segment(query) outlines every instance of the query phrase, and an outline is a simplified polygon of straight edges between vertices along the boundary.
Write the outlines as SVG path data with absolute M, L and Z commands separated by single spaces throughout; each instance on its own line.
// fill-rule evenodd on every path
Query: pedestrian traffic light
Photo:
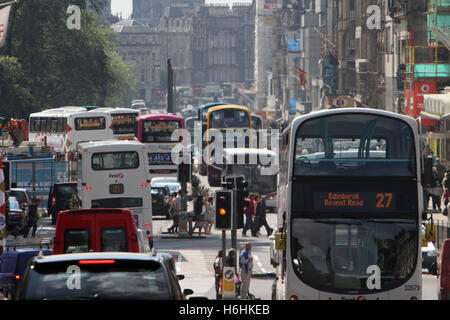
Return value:
M 215 228 L 224 230 L 231 229 L 232 225 L 233 209 L 232 211 L 233 205 L 233 198 L 232 194 L 233 194 L 231 190 L 221 190 L 215 192 L 215 201 L 216 205 L 215 220 Z
M 191 165 L 189 164 L 182 163 L 178 165 L 178 181 L 182 183 L 185 182 L 190 182 L 191 178 Z

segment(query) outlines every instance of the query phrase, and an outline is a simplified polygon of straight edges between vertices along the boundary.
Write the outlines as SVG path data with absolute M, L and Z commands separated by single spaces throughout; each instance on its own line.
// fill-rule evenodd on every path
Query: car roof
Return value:
M 152 256 L 154 255 L 143 253 L 119 252 L 91 252 L 87 253 L 71 253 L 57 254 L 46 256 L 39 256 L 35 258 L 35 263 L 48 263 L 65 262 L 79 260 L 89 260 L 104 259 L 125 260 L 148 261 L 156 261 L 160 262 L 163 257 L 162 255 Z

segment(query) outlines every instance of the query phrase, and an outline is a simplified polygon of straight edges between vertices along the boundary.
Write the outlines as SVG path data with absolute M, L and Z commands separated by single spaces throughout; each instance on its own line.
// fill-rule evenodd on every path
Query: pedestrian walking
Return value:
M 179 218 L 181 210 L 181 196 L 182 192 L 180 189 L 177 194 L 177 196 L 172 199 L 172 212 L 173 224 L 168 230 L 169 233 L 174 233 L 178 232 L 179 220 Z
M 256 218 L 257 222 L 256 227 L 253 234 L 257 235 L 261 227 L 264 226 L 269 237 L 272 234 L 273 230 L 268 224 L 266 219 L 266 215 L 268 211 L 268 210 L 265 203 L 267 199 L 260 199 L 260 195 L 257 195 L 256 198 L 257 203 L 256 212 Z
M 245 205 L 244 214 L 246 218 L 245 224 L 242 231 L 242 236 L 246 236 L 247 231 L 250 230 L 252 231 L 253 225 L 253 213 L 255 212 L 254 207 L 254 203 L 252 198 L 254 194 L 250 194 L 245 200 Z
M 21 231 L 22 234 L 23 232 L 23 237 L 27 239 L 29 231 L 32 227 L 32 237 L 35 237 L 35 235 L 37 228 L 37 223 L 39 219 L 38 208 L 40 201 L 40 200 L 36 198 L 33 201 L 29 208 L 29 215 L 27 224 Z
M 239 265 L 241 273 L 241 279 L 242 279 L 240 295 L 241 299 L 249 299 L 249 289 L 251 277 L 253 266 L 253 258 L 251 254 L 251 243 L 247 242 L 245 245 L 245 248 L 241 253 L 239 257 Z
M 223 266 L 222 259 L 223 261 L 223 251 L 219 250 L 214 262 L 213 265 L 214 270 L 215 274 L 215 283 L 216 295 L 216 299 L 219 300 L 222 298 L 221 289 L 222 274 Z
M 207 202 L 205 205 L 206 213 L 205 218 L 206 230 L 205 230 L 207 235 L 210 235 L 211 233 L 212 228 L 214 224 L 215 218 L 214 201 L 214 197 L 209 197 Z
M 201 235 L 201 231 L 204 226 L 204 217 L 205 213 L 204 209 L 203 196 L 199 195 L 196 200 L 194 204 L 194 218 L 195 224 L 192 231 L 193 233 L 198 227 L 199 231 L 199 236 Z
M 433 167 L 432 169 L 433 173 L 433 179 L 434 181 L 433 186 L 430 191 L 430 194 L 432 199 L 433 209 L 436 210 L 441 210 L 441 202 L 442 198 L 443 190 L 441 183 L 442 183 L 442 179 L 439 179 L 437 167 Z

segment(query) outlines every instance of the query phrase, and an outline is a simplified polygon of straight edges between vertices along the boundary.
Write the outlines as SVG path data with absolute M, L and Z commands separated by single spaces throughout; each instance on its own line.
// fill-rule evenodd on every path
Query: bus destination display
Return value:
M 396 206 L 396 198 L 394 193 L 390 192 L 314 192 L 314 209 L 318 211 L 340 211 L 344 210 L 349 211 L 382 211 L 395 210 Z

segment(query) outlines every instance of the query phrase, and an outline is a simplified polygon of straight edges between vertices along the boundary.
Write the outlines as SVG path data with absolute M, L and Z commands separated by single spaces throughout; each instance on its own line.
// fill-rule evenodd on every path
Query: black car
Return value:
M 4 296 L 8 297 L 10 299 L 14 299 L 16 295 L 16 289 L 22 278 L 27 266 L 30 259 L 39 254 L 40 252 L 44 255 L 51 255 L 53 250 L 45 249 L 20 249 L 18 250 L 13 250 L 4 252 L 0 257 L 0 291 L 2 291 Z
M 170 202 L 170 191 L 168 187 L 166 186 L 153 186 L 151 188 L 152 210 L 152 214 L 155 215 L 164 215 L 168 216 L 169 214 Z
M 77 193 L 77 183 L 55 183 L 50 189 L 48 201 L 47 206 L 47 210 L 48 214 L 52 216 L 52 223 L 56 225 L 57 216 L 58 212 L 69 209 L 69 202 L 71 198 L 72 194 Z
M 185 277 L 181 275 L 176 275 L 173 261 L 163 254 L 153 256 L 148 254 L 117 252 L 97 252 L 93 253 L 63 254 L 48 256 L 38 256 L 33 259 L 26 271 L 23 279 L 19 286 L 18 295 L 18 300 L 40 300 L 49 299 L 61 300 L 65 299 L 70 300 L 183 300 L 194 291 L 186 289 L 182 292 L 178 281 Z
M 8 196 L 7 198 L 8 204 L 7 216 L 6 221 L 6 226 L 7 230 L 14 230 L 15 228 L 19 228 L 19 229 L 25 226 L 27 222 L 26 212 L 21 208 L 19 202 L 16 197 L 12 196 Z

